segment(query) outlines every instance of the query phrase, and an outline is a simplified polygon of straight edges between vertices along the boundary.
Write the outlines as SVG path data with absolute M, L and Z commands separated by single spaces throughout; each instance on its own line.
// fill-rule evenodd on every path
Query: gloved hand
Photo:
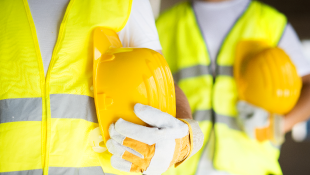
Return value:
M 167 170 L 172 165 L 179 164 L 187 158 L 196 153 L 202 147 L 203 141 L 203 135 L 197 122 L 193 120 L 180 120 L 175 118 L 170 115 L 152 107 L 140 104 L 136 104 L 134 108 L 135 114 L 142 120 L 152 127 L 148 127 L 139 125 L 120 119 L 114 124 L 110 124 L 109 133 L 111 138 L 107 141 L 106 145 L 110 153 L 112 153 L 111 163 L 114 168 L 128 172 L 140 172 L 144 174 L 161 174 Z
M 281 145 L 284 141 L 283 118 L 284 117 L 276 114 L 271 114 L 267 111 L 261 108 L 252 105 L 244 101 L 239 101 L 237 105 L 238 113 L 239 111 L 238 121 L 240 125 L 249 137 L 257 140 L 261 142 L 268 140 L 272 142 L 275 145 Z

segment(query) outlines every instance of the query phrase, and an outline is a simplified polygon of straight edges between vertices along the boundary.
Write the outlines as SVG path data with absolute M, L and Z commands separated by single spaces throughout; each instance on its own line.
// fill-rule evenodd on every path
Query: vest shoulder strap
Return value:
M 271 46 L 277 46 L 278 43 L 282 35 L 287 23 L 286 17 L 281 13 L 269 6 L 257 1 L 252 1 L 242 15 L 238 19 L 232 27 L 228 34 L 224 40 L 219 52 L 217 59 L 217 64 L 221 66 L 232 66 L 234 63 L 236 47 L 239 41 L 246 40 L 263 40 Z
M 165 12 L 158 18 L 156 22 L 160 40 L 163 48 L 163 53 L 173 73 L 176 73 L 178 70 L 197 65 L 198 64 L 206 66 L 210 64 L 210 61 L 206 46 L 199 27 L 197 23 L 193 9 L 191 3 L 186 1 L 178 4 L 169 10 Z

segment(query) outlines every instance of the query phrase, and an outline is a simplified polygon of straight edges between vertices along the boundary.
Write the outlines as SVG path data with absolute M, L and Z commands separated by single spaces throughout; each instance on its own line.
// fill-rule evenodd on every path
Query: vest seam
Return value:
M 60 29 L 58 33 L 58 35 L 54 49 L 52 53 L 52 56 L 50 64 L 48 68 L 46 79 L 45 88 L 46 89 L 45 94 L 46 98 L 47 122 L 46 120 L 47 126 L 47 131 L 46 150 L 46 160 L 44 169 L 43 173 L 44 175 L 48 175 L 49 165 L 49 154 L 50 144 L 51 124 L 51 117 L 50 90 L 50 81 L 51 71 L 56 61 L 56 55 L 55 55 L 59 49 L 59 42 L 60 44 L 63 40 L 63 38 L 65 27 L 67 23 L 68 17 L 75 0 L 71 0 L 68 5 L 64 16 L 62 21 L 60 25 Z
M 215 69 L 213 73 L 211 75 L 213 78 L 213 85 L 212 92 L 215 84 L 216 84 L 216 80 L 218 73 L 218 69 L 219 65 L 217 61 L 218 61 L 219 55 L 221 54 L 223 47 L 231 33 L 233 29 L 244 15 L 247 13 L 251 4 L 251 2 L 250 0 L 242 14 L 240 15 L 230 28 L 225 35 L 224 39 L 221 41 L 221 45 L 218 51 L 214 60 L 213 59 L 215 65 Z M 207 143 L 208 144 L 210 144 L 210 138 L 212 133 L 214 136 L 214 145 L 212 159 L 212 166 L 216 169 L 214 165 L 214 164 L 216 157 L 216 139 L 216 127 L 215 129 L 216 121 L 216 117 L 213 104 L 212 101 L 213 101 L 211 97 L 211 111 L 212 109 L 211 121 L 212 125 Z M 210 59 L 209 57 L 210 63 L 212 66 L 211 57 Z M 198 166 L 197 166 L 196 171 L 197 173 L 198 167 Z M 207 45 L 206 46 L 206 50 L 208 50 Z M 201 160 L 201 156 L 199 160 Z M 204 148 L 207 149 L 207 148 L 208 147 Z M 197 20 L 196 17 L 195 19 Z M 210 57 L 210 55 L 208 56 Z
M 45 144 L 46 138 L 46 131 L 43 120 L 43 116 L 46 117 L 46 112 L 45 107 L 46 109 L 45 96 L 45 78 L 43 68 L 43 64 L 40 49 L 37 47 L 39 47 L 38 40 L 36 33 L 36 29 L 34 23 L 27 0 L 23 0 L 24 7 L 26 12 L 28 23 L 30 27 L 31 32 L 36 54 L 40 77 L 40 86 L 42 102 L 42 112 L 41 127 L 42 125 L 41 136 L 42 140 L 41 141 L 41 157 L 42 171 L 44 171 L 45 160 L 45 156 L 46 148 L 44 142 Z
M 287 18 L 284 26 L 282 30 L 282 33 L 279 38 L 277 42 L 276 43 L 277 47 L 279 45 L 282 40 L 283 37 L 285 32 L 287 29 L 287 25 L 289 24 L 287 20 Z
M 249 1 L 247 5 L 244 10 L 235 21 L 231 27 L 229 29 L 225 35 L 225 36 L 221 42 L 221 45 L 217 53 L 214 61 L 216 62 L 216 69 L 215 71 L 217 75 L 217 67 L 222 65 L 217 63 L 219 57 L 222 52 L 223 47 L 227 41 L 227 40 L 231 34 L 232 31 L 240 21 L 242 17 L 244 17 L 249 10 L 252 4 L 253 4 L 252 1 Z M 232 66 L 234 65 L 229 65 Z M 223 64 L 222 66 L 224 66 Z M 225 66 L 227 66 L 226 64 Z
M 191 1 L 190 3 L 189 1 L 189 6 L 192 13 L 195 18 L 194 18 L 196 23 L 196 27 L 197 27 L 201 36 L 202 39 L 203 37 L 203 42 L 205 45 L 206 51 L 205 51 L 208 57 L 207 59 L 209 60 L 209 64 L 206 66 L 210 66 L 211 65 L 212 67 L 212 61 L 210 55 L 209 49 L 203 34 L 203 31 L 201 29 L 199 22 L 198 22 L 196 13 L 194 9 L 193 8 L 193 1 Z M 209 70 L 209 72 L 213 72 L 211 71 Z M 211 74 L 212 76 L 212 73 Z
M 130 16 L 132 7 L 132 1 L 134 0 L 129 0 L 129 4 L 130 4 L 128 7 L 127 15 L 126 18 L 123 23 L 119 28 L 117 31 L 114 32 L 120 32 L 126 25 Z

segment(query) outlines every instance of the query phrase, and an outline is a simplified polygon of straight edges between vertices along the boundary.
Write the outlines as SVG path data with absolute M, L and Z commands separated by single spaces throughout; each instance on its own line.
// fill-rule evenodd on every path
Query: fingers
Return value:
M 116 156 L 112 156 L 111 159 L 111 165 L 116 169 L 127 172 L 137 173 L 141 173 L 145 170 L 142 169 L 138 166 L 134 164 L 133 164 L 130 162 Z
M 253 120 L 255 120 L 256 126 L 257 127 L 261 127 L 259 128 L 265 127 L 269 125 L 269 112 L 266 111 L 260 108 L 256 109 L 256 110 L 253 116 Z
M 160 130 L 157 128 L 146 127 L 141 125 L 134 124 L 130 122 L 126 121 L 122 119 L 119 119 L 115 124 L 115 130 L 122 135 L 147 144 L 150 145 L 151 145 L 155 144 L 158 139 L 163 139 L 168 136 L 166 135 L 164 130 Z
M 126 139 L 118 139 L 125 137 L 119 134 L 114 128 L 110 126 L 109 132 L 112 139 L 109 139 L 106 144 L 107 148 L 108 148 L 109 152 L 120 157 L 122 157 L 126 151 L 127 151 L 139 157 L 144 158 L 144 156 L 135 150 L 134 150 L 137 146 L 136 146 L 132 148 L 130 146 L 132 145 L 125 146 L 127 145 L 123 145 L 123 142 L 127 143 Z M 112 135 L 111 136 L 111 131 L 114 134 Z M 135 144 L 137 145 L 137 143 Z
M 111 165 L 116 169 L 127 172 L 130 172 L 132 164 L 132 163 L 121 158 L 115 155 L 114 154 L 111 158 Z
M 110 137 L 119 143 L 122 144 L 126 137 L 127 136 L 122 135 L 115 130 L 115 125 L 113 124 L 111 124 L 109 128 L 109 133 Z
M 139 168 L 144 171 L 145 170 L 146 170 L 149 165 L 150 161 L 153 156 L 155 152 L 155 145 L 149 147 L 154 148 L 151 150 L 153 150 L 151 154 L 146 157 L 143 156 L 134 150 L 131 149 L 125 146 L 118 143 L 114 140 L 113 139 L 109 139 L 107 142 L 107 147 L 110 153 L 119 158 L 127 161 L 125 164 L 126 170 L 128 170 L 128 162 L 133 163 L 131 164 L 139 165 Z M 125 166 L 118 167 L 122 169 L 125 168 L 123 167 Z
M 145 152 L 150 152 L 153 151 L 149 149 L 151 149 L 151 146 L 145 143 L 141 142 L 138 141 L 124 136 L 117 132 L 114 127 L 114 124 L 111 124 L 109 130 L 110 137 L 118 143 L 120 143 L 119 144 L 132 149 L 137 152 L 137 154 Z M 145 157 L 141 154 L 142 155 L 138 157 L 144 158 L 142 157 Z M 155 149 L 154 147 L 153 149 Z
M 237 108 L 239 112 L 240 113 L 245 114 L 245 115 L 253 113 L 254 109 L 254 107 L 248 103 L 244 101 L 239 101 L 237 104 Z

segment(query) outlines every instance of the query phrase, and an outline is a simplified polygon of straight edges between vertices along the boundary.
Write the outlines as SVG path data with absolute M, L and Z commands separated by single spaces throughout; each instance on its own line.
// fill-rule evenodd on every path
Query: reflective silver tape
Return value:
M 18 98 L 14 99 L 8 99 L 0 100 L 0 123 L 4 123 L 22 121 L 41 121 L 42 119 L 42 99 L 40 98 Z
M 51 175 L 108 175 L 106 174 L 105 174 L 100 166 L 96 166 L 92 167 L 78 167 L 80 168 L 72 167 L 49 167 L 49 169 L 48 174 Z
M 233 75 L 233 67 L 231 66 L 218 66 L 217 69 L 218 67 L 217 71 L 217 75 L 234 76 Z
M 190 78 L 205 75 L 212 75 L 212 70 L 210 64 L 209 66 L 205 65 L 195 65 L 195 66 L 184 68 L 173 74 L 173 76 L 176 83 L 182 79 Z M 220 75 L 233 76 L 233 66 L 221 66 L 217 65 L 217 75 Z
M 194 112 L 193 115 L 193 119 L 197 121 L 202 121 L 207 120 L 211 121 L 212 114 L 212 110 L 198 110 Z
M 216 114 L 216 123 L 221 123 L 226 125 L 231 129 L 232 129 L 240 131 L 242 130 L 238 124 L 236 118 L 237 117 L 231 117 L 218 114 Z
M 36 169 L 34 170 L 27 170 L 21 171 L 5 172 L 0 172 L 0 175 L 43 175 L 43 170 L 41 169 Z
M 92 97 L 87 96 L 83 95 L 65 94 L 51 94 L 50 97 L 51 117 L 54 118 L 64 118 L 79 119 L 83 119 L 92 122 L 98 123 L 95 107 L 94 100 Z
M 188 78 L 195 77 L 203 75 L 211 75 L 210 66 L 202 65 L 195 65 L 197 66 L 188 67 L 180 70 L 174 74 L 173 73 L 174 81 L 177 82 L 182 79 Z
M 217 123 L 221 123 L 226 125 L 230 128 L 236 130 L 241 131 L 241 129 L 237 122 L 236 118 L 235 117 L 231 117 L 219 114 L 216 114 L 216 117 L 215 122 Z M 198 110 L 193 113 L 193 119 L 197 121 L 203 121 L 207 120 L 211 121 L 212 119 L 212 110 Z

